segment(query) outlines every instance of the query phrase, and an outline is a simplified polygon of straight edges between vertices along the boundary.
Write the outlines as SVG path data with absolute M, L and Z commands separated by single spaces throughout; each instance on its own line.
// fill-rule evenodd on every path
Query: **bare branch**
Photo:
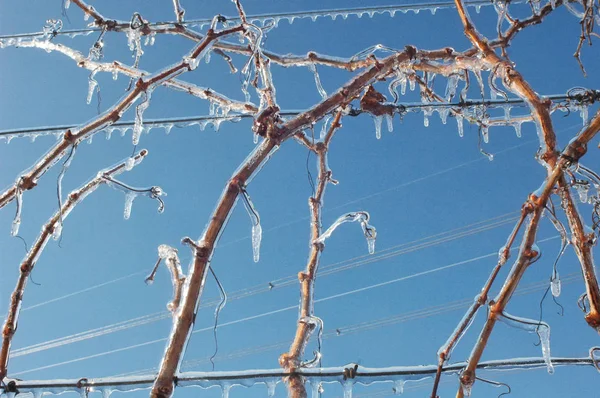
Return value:
M 46 223 L 36 241 L 27 253 L 20 266 L 20 274 L 15 288 L 12 294 L 8 314 L 2 330 L 2 345 L 0 349 L 0 380 L 3 380 L 7 373 L 11 341 L 17 329 L 19 313 L 28 278 L 51 237 L 59 238 L 62 221 L 67 218 L 73 209 L 78 204 L 102 184 L 107 182 L 106 176 L 112 177 L 130 169 L 141 162 L 148 152 L 143 150 L 133 157 L 133 164 L 129 158 L 107 169 L 100 171 L 97 176 L 78 189 L 71 192 L 62 206 Z

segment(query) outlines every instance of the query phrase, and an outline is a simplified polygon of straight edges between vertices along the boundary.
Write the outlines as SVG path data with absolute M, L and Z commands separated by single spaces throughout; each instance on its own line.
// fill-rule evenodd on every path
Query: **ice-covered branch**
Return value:
M 21 305 L 28 278 L 44 249 L 51 237 L 59 238 L 57 232 L 62 225 L 63 220 L 67 218 L 76 205 L 82 201 L 102 184 L 108 181 L 106 177 L 112 177 L 130 169 L 141 162 L 148 152 L 143 150 L 134 156 L 98 173 L 95 177 L 78 189 L 71 192 L 62 206 L 44 225 L 37 239 L 27 253 L 20 266 L 20 274 L 15 288 L 12 295 L 2 333 L 2 345 L 0 349 L 0 380 L 4 379 L 7 373 L 8 364 L 11 341 L 17 329 L 18 319 Z
M 461 375 L 461 385 L 457 396 L 462 396 L 469 391 L 475 380 L 475 370 L 486 346 L 488 340 L 499 317 L 504 310 L 528 266 L 537 260 L 540 254 L 535 242 L 539 223 L 550 196 L 553 192 L 555 186 L 563 176 L 564 170 L 569 166 L 577 162 L 587 152 L 587 144 L 600 130 L 600 110 L 590 123 L 569 144 L 561 154 L 540 188 L 531 194 L 524 207 L 528 214 L 528 219 L 520 247 L 518 256 L 509 273 L 498 295 L 489 304 L 489 311 L 488 316 L 469 358 L 468 365 Z
M 184 57 L 182 61 L 157 72 L 139 79 L 133 89 L 107 111 L 91 121 L 76 129 L 66 131 L 62 140 L 55 145 L 25 173 L 18 179 L 19 183 L 12 186 L 0 194 L 0 209 L 14 199 L 18 189 L 29 190 L 36 186 L 39 178 L 51 167 L 63 157 L 68 149 L 74 144 L 79 142 L 98 131 L 103 129 L 120 119 L 125 112 L 148 90 L 170 79 L 191 69 L 193 65 L 197 65 L 197 61 L 209 48 L 212 42 L 221 37 L 244 30 L 240 25 L 219 32 L 209 31 L 205 40 L 197 44 L 188 55 Z
M 118 61 L 108 63 L 96 61 L 85 56 L 80 52 L 69 47 L 63 44 L 50 41 L 32 40 L 15 42 L 15 46 L 21 48 L 38 48 L 48 51 L 55 51 L 67 56 L 75 61 L 78 67 L 84 68 L 94 72 L 94 73 L 103 72 L 111 73 L 114 79 L 120 74 L 136 79 L 147 77 L 150 73 L 140 69 L 126 65 Z M 160 82 L 163 86 L 188 93 L 201 99 L 204 99 L 216 104 L 222 108 L 242 113 L 256 113 L 257 107 L 251 103 L 233 100 L 209 88 L 202 87 L 177 79 L 170 79 Z M 0 47 L 12 45 L 6 42 L 4 45 L 0 44 Z
M 173 300 L 166 306 L 174 314 L 177 310 L 181 300 L 182 290 L 186 277 L 183 273 L 181 267 L 177 249 L 163 244 L 158 247 L 158 255 L 159 257 L 151 273 L 145 280 L 146 284 L 151 284 L 154 280 L 155 275 L 159 265 L 163 260 L 171 275 L 173 287 Z
M 280 366 L 287 372 L 293 372 L 297 369 L 303 367 L 301 360 L 306 346 L 314 330 L 318 325 L 321 334 L 323 327 L 322 322 L 314 313 L 314 298 L 315 280 L 317 275 L 321 253 L 325 247 L 321 240 L 321 219 L 323 198 L 327 186 L 330 182 L 332 173 L 327 164 L 327 155 L 332 137 L 341 126 L 342 111 L 338 110 L 324 139 L 314 144 L 313 149 L 318 159 L 318 182 L 314 193 L 309 199 L 311 242 L 308 260 L 305 271 L 298 273 L 301 295 L 298 321 L 295 336 L 288 352 L 281 355 L 279 359 Z M 297 376 L 289 376 L 288 381 L 289 397 L 298 398 L 306 396 L 306 388 L 301 377 Z M 315 354 L 316 362 L 318 362 L 321 354 L 318 350 Z
M 177 23 L 181 24 L 184 20 L 185 10 L 181 5 L 179 0 L 172 0 Z

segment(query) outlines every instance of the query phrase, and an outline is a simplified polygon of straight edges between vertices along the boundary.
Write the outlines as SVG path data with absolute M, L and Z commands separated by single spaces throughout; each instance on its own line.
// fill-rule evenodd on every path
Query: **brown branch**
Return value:
M 62 221 L 67 218 L 75 206 L 102 184 L 108 181 L 105 177 L 112 177 L 128 170 L 132 160 L 128 159 L 112 167 L 102 171 L 94 178 L 79 188 L 71 192 L 62 206 L 44 225 L 39 236 L 22 261 L 20 267 L 20 274 L 15 288 L 12 294 L 7 316 L 2 331 L 2 345 L 0 349 L 0 380 L 4 379 L 7 374 L 11 341 L 17 329 L 20 310 L 28 278 L 41 255 L 49 240 L 62 225 Z M 134 166 L 140 163 L 147 154 L 147 150 L 143 150 L 134 156 Z
M 176 75 L 191 69 L 190 63 L 198 62 L 197 58 L 207 49 L 211 42 L 223 36 L 244 30 L 241 25 L 218 32 L 209 30 L 204 41 L 198 43 L 188 56 L 179 63 L 168 67 L 151 75 L 139 79 L 133 88 L 123 99 L 97 118 L 80 128 L 74 131 L 69 130 L 64 134 L 63 139 L 54 146 L 23 175 L 19 178 L 18 182 L 0 194 L 0 209 L 14 199 L 17 192 L 17 184 L 20 190 L 28 190 L 34 188 L 42 175 L 62 158 L 70 146 L 81 141 L 96 132 L 119 120 L 127 109 L 149 89 L 153 89 L 157 85 L 161 84 Z
M 48 51 L 55 51 L 67 56 L 75 61 L 78 67 L 84 68 L 94 72 L 120 73 L 132 78 L 137 79 L 149 76 L 149 72 L 123 64 L 117 61 L 110 63 L 97 62 L 85 57 L 82 53 L 62 44 L 48 41 L 33 40 L 19 43 L 19 48 L 39 48 Z M 176 79 L 170 79 L 161 83 L 163 86 L 185 92 L 202 99 L 208 100 L 226 108 L 243 113 L 257 113 L 257 108 L 254 104 L 233 100 L 208 88 L 201 87 L 194 84 Z
M 573 199 L 568 185 L 563 176 L 558 181 L 560 195 L 563 200 L 565 213 L 569 224 L 572 236 L 571 241 L 581 266 L 588 299 L 590 308 L 585 317 L 586 322 L 593 328 L 600 331 L 600 291 L 593 258 L 592 250 L 594 233 L 586 234 L 583 224 L 575 203 Z
M 176 16 L 176 19 L 178 23 L 182 23 L 184 19 L 185 10 L 181 7 L 180 2 L 179 0 L 173 0 L 174 11 Z
M 82 0 L 71 0 L 74 4 L 78 6 L 84 13 L 90 16 L 94 19 L 96 25 L 98 25 L 102 24 L 105 20 L 105 18 L 98 11 L 97 12 L 93 6 L 89 5 Z
M 312 321 L 314 317 L 314 284 L 319 264 L 320 255 L 324 248 L 324 243 L 317 241 L 321 234 L 321 217 L 323 197 L 327 186 L 331 178 L 331 171 L 327 165 L 327 155 L 330 141 L 340 125 L 342 111 L 338 111 L 335 116 L 329 129 L 322 142 L 314 144 L 314 150 L 318 158 L 318 181 L 315 193 L 309 199 L 309 205 L 311 216 L 311 248 L 305 271 L 298 274 L 301 288 L 300 314 L 294 339 L 288 352 L 281 355 L 279 359 L 280 366 L 287 372 L 293 373 L 301 364 L 301 358 L 316 324 Z M 288 378 L 289 397 L 297 398 L 306 397 L 306 390 L 301 376 L 293 375 Z
M 600 110 L 587 127 L 579 133 L 577 137 L 567 146 L 539 190 L 539 195 L 532 194 L 524 206 L 532 207 L 527 226 L 523 236 L 518 257 L 513 265 L 505 282 L 496 298 L 489 302 L 489 314 L 470 356 L 467 365 L 460 378 L 462 382 L 456 397 L 463 397 L 466 389 L 470 389 L 475 380 L 475 371 L 497 320 L 505 308 L 527 268 L 539 255 L 533 247 L 535 241 L 538 225 L 549 198 L 555 186 L 563 176 L 564 169 L 576 162 L 586 153 L 588 143 L 600 130 Z
M 437 391 L 444 365 L 449 361 L 451 353 L 469 327 L 472 322 L 473 318 L 481 306 L 485 305 L 488 301 L 488 295 L 493 284 L 499 272 L 510 256 L 510 252 L 517 235 L 521 228 L 526 217 L 532 210 L 530 204 L 526 202 L 521 211 L 521 215 L 507 241 L 505 245 L 500 252 L 498 262 L 492 271 L 481 292 L 476 298 L 465 314 L 456 328 L 443 346 L 438 351 L 438 365 L 432 389 L 431 398 L 437 398 Z

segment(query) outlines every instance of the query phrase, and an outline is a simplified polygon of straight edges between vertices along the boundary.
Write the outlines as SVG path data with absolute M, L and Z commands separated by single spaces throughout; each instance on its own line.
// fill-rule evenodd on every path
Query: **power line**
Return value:
M 286 20 L 291 24 L 298 19 L 309 19 L 314 22 L 320 18 L 329 17 L 334 21 L 339 17 L 344 20 L 349 16 L 356 16 L 360 18 L 365 15 L 370 16 L 387 14 L 392 18 L 399 12 L 406 13 L 410 11 L 417 13 L 421 11 L 430 11 L 434 14 L 438 9 L 455 8 L 455 3 L 451 1 L 440 1 L 438 2 L 418 2 L 414 3 L 382 6 L 373 6 L 350 8 L 336 8 L 320 10 L 257 14 L 247 16 L 247 20 L 252 23 L 259 23 L 264 26 L 270 23 L 277 25 L 279 21 Z M 183 21 L 179 23 L 175 21 L 148 23 L 148 28 L 162 28 L 179 24 L 187 26 L 202 28 L 211 24 L 214 18 L 202 18 Z M 72 37 L 103 31 L 98 27 L 90 27 L 88 28 L 63 30 L 56 32 L 56 35 L 66 35 Z M 47 33 L 41 32 L 0 35 L 0 40 L 46 37 Z M 466 6 L 479 8 L 487 6 L 494 4 L 488 0 L 472 0 L 464 2 Z M 120 22 L 114 29 L 121 30 L 129 30 L 130 22 Z M 225 17 L 227 21 L 234 23 L 240 23 L 239 16 Z M 512 3 L 519 3 L 523 1 L 515 1 Z
M 205 115 L 170 118 L 144 119 L 144 129 L 162 128 L 169 132 L 172 127 L 185 127 L 199 125 L 203 128 L 210 123 L 217 125 L 225 121 L 237 122 L 243 119 L 249 119 L 255 117 L 250 114 L 238 114 L 226 116 L 217 116 Z M 523 99 L 514 98 L 507 100 L 490 99 L 480 100 L 467 100 L 463 102 L 435 103 L 425 103 L 417 102 L 401 104 L 396 104 L 397 108 L 404 112 L 427 110 L 438 108 L 460 107 L 464 108 L 485 106 L 489 108 L 494 108 L 508 106 L 523 106 L 527 104 Z M 63 134 L 66 130 L 76 128 L 78 124 L 65 124 L 50 126 L 34 127 L 0 130 L 0 138 L 4 138 L 9 141 L 13 138 L 19 137 L 23 138 L 27 137 L 34 139 L 39 136 Z M 103 129 L 96 132 L 104 131 L 108 133 L 118 130 L 124 134 L 126 130 L 134 127 L 135 121 L 118 121 Z M 572 96 L 565 94 L 553 94 L 542 97 L 556 102 L 574 100 Z M 295 116 L 304 112 L 304 110 L 287 110 L 279 112 L 282 117 Z M 363 113 L 359 110 L 355 110 L 353 116 Z
M 294 373 L 317 383 L 322 382 L 339 382 L 343 384 L 354 384 L 364 378 L 371 382 L 395 381 L 399 379 L 403 381 L 420 379 L 433 376 L 436 372 L 438 365 L 412 366 L 399 366 L 383 368 L 367 368 L 352 364 L 346 366 L 322 368 L 300 368 Z M 76 392 L 92 390 L 108 390 L 115 389 L 121 391 L 151 388 L 154 382 L 156 375 L 145 375 L 133 377 L 111 377 L 92 379 L 83 378 L 68 380 L 42 380 L 32 381 L 12 380 L 4 384 L 3 392 L 36 393 L 42 392 L 48 389 Z M 282 383 L 282 379 L 292 375 L 279 369 L 267 370 L 226 371 L 212 372 L 188 372 L 180 373 L 177 378 L 177 387 L 197 386 L 208 388 L 214 386 L 225 387 L 243 383 L 244 387 L 260 383 Z M 512 359 L 485 361 L 479 363 L 476 369 L 491 370 L 524 370 L 537 369 L 546 366 L 544 358 L 517 358 Z M 594 360 L 588 357 L 551 358 L 552 363 L 556 366 L 594 366 Z M 443 373 L 458 373 L 468 364 L 461 362 L 448 365 L 443 368 Z M 348 377 L 349 372 L 353 377 Z
M 329 296 L 315 300 L 315 303 L 323 302 L 381 287 L 437 272 L 483 259 L 497 256 L 497 252 L 493 252 L 486 255 L 474 257 L 470 259 L 457 262 L 447 265 L 379 283 L 360 288 Z M 30 369 L 12 374 L 14 376 L 25 374 L 81 361 L 128 350 L 157 343 L 166 341 L 166 338 L 161 338 L 108 351 L 61 362 Z M 269 316 L 298 308 L 296 304 L 274 310 L 238 319 L 220 324 L 218 328 L 232 325 Z M 207 331 L 212 331 L 214 326 L 193 330 L 192 334 L 195 334 Z M 556 236 L 537 241 L 540 243 L 559 238 L 559 236 Z M 35 351 L 40 351 L 44 350 L 43 346 Z M 21 349 L 22 352 L 29 347 Z
M 329 265 L 321 268 L 320 276 L 330 275 L 334 273 L 354 268 L 366 264 L 394 257 L 400 255 L 482 232 L 515 221 L 514 217 L 504 220 L 505 216 L 512 216 L 513 212 L 507 214 L 435 235 L 404 244 L 397 245 L 381 251 L 373 259 L 366 256 L 357 256 L 347 260 Z M 90 330 L 32 345 L 11 351 L 11 357 L 18 357 L 106 335 L 170 318 L 171 314 L 167 312 L 157 312 Z M 270 291 L 270 285 L 263 284 L 255 287 L 238 290 L 228 296 L 231 301 Z M 293 275 L 271 282 L 272 286 L 278 288 L 293 285 L 298 279 Z M 269 313 L 231 322 L 237 323 L 289 310 L 297 306 L 292 306 Z M 202 304 L 200 308 L 210 307 L 216 304 L 219 300 L 212 300 Z M 385 285 L 403 280 L 410 279 L 410 275 L 395 280 L 384 282 Z M 345 296 L 357 293 L 358 291 L 341 293 Z M 437 271 L 422 271 L 418 276 Z M 316 301 L 325 301 L 337 297 L 322 298 Z M 489 220 L 493 221 L 492 226 L 485 225 Z M 426 243 L 431 237 L 436 238 L 433 242 Z M 460 265 L 466 262 L 461 262 L 452 266 Z M 365 287 L 361 291 L 373 288 Z M 493 253 L 485 256 L 490 257 Z M 476 227 L 466 229 L 472 226 Z

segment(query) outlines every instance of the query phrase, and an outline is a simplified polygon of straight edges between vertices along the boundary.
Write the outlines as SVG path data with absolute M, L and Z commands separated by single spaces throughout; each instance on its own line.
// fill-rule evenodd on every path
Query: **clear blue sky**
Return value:
M 394 119 L 394 131 L 376 140 L 373 122 L 368 115 L 346 119 L 332 143 L 329 164 L 339 185 L 327 189 L 323 219 L 325 228 L 346 211 L 367 210 L 378 233 L 376 254 L 367 258 L 367 245 L 358 225 L 343 224 L 327 242 L 321 269 L 349 264 L 349 268 L 317 279 L 315 314 L 324 320 L 323 366 L 335 366 L 354 362 L 371 367 L 435 363 L 438 347 L 443 344 L 496 263 L 495 253 L 504 243 L 514 222 L 502 222 L 516 215 L 527 195 L 540 186 L 546 171 L 533 159 L 538 145 L 533 123 L 523 125 L 523 138 L 516 138 L 513 128 L 492 128 L 485 150 L 496 155 L 492 163 L 479 153 L 477 128 L 465 125 L 465 137 L 459 138 L 453 118 L 443 125 L 436 112 L 425 129 L 421 113 Z M 11 359 L 9 373 L 23 379 L 98 377 L 140 371 L 158 366 L 165 341 L 133 346 L 166 338 L 171 326 L 166 307 L 172 292 L 168 272 L 162 267 L 152 287 L 143 281 L 156 260 L 158 244 L 177 246 L 186 273 L 191 252 L 178 244 L 183 236 L 199 237 L 227 180 L 254 146 L 249 120 L 200 131 L 197 126 L 174 128 L 168 136 L 160 128 L 142 136 L 138 149 L 147 148 L 150 154 L 142 164 L 119 178 L 138 187 L 159 185 L 167 192 L 165 213 L 157 214 L 155 201 L 138 197 L 129 220 L 123 220 L 124 194 L 104 185 L 79 205 L 65 222 L 62 243 L 50 242 L 35 268 L 25 294 L 22 314 L 13 346 L 15 350 L 121 322 L 130 326 L 134 318 L 152 315 L 156 321 Z M 276 279 L 292 280 L 304 268 L 308 250 L 308 184 L 305 148 L 289 140 L 247 188 L 261 217 L 264 234 L 260 262 L 253 263 L 249 218 L 239 202 L 214 254 L 213 267 L 229 295 L 274 282 L 273 290 L 230 301 L 219 316 L 217 370 L 278 368 L 277 357 L 286 350 L 296 328 L 297 309 L 279 310 L 298 304 L 297 282 L 281 288 Z M 305 54 L 308 50 L 347 58 L 376 43 L 401 50 L 408 43 L 422 49 L 469 48 L 454 9 L 437 11 L 356 18 L 283 21 L 269 34 L 264 48 L 280 53 Z M 36 49 L 0 49 L 0 130 L 58 124 L 80 124 L 97 115 L 96 98 L 86 106 L 89 73 L 64 56 Z M 512 59 L 537 92 L 544 94 L 564 93 L 573 86 L 599 87 L 600 80 L 594 69 L 600 62 L 597 46 L 585 46 L 583 57 L 590 76 L 584 79 L 572 55 L 579 35 L 579 21 L 562 9 L 540 26 L 521 32 L 509 50 Z M 585 356 L 592 345 L 598 344 L 598 334 L 587 326 L 575 302 L 584 289 L 577 260 L 569 247 L 558 268 L 565 280 L 559 301 L 566 311 L 561 318 L 549 297 L 544 304 L 544 320 L 550 324 L 552 356 Z M 544 369 L 524 372 L 481 372 L 480 376 L 511 384 L 513 397 L 549 396 L 572 397 L 597 394 L 595 369 L 560 368 L 551 377 Z M 90 145 L 82 142 L 62 183 L 65 196 L 100 170 L 132 154 L 131 129 L 124 136 L 97 134 Z M 40 30 L 46 19 L 61 18 L 60 0 L 0 3 L 0 35 Z M 20 235 L 31 245 L 43 224 L 57 208 L 56 187 L 59 166 L 44 176 L 34 191 L 25 193 Z M 14 202 L 0 211 L 0 313 L 4 315 L 24 251 L 23 242 L 9 235 L 15 208 Z M 321 100 L 310 71 L 304 68 L 272 67 L 281 109 L 304 109 Z M 0 141 L 0 186 L 7 186 L 55 142 L 54 137 Z M 536 336 L 498 323 L 483 359 L 541 356 Z M 231 75 L 224 61 L 214 54 L 210 60 L 180 78 L 243 100 L 239 74 Z M 154 93 L 145 118 L 208 115 L 207 102 L 160 87 Z M 107 17 L 128 21 L 135 10 L 150 22 L 173 19 L 171 1 L 101 1 L 91 3 Z M 214 306 L 201 308 L 185 360 L 193 362 L 183 370 L 211 370 L 208 357 L 215 351 L 212 330 L 198 331 L 212 326 Z M 352 1 L 245 0 L 248 14 L 397 3 L 390 0 Z M 139 67 L 152 72 L 178 61 L 194 44 L 180 37 L 158 36 L 154 46 L 146 46 Z M 544 257 L 525 273 L 523 288 L 549 279 L 560 241 L 556 238 L 539 243 Z M 232 2 L 182 1 L 187 19 L 236 14 Z M 512 314 L 537 320 L 544 286 L 514 297 L 507 310 Z M 123 94 L 128 78 L 97 74 L 102 96 L 100 110 L 105 110 Z M 132 62 L 125 35 L 110 33 L 105 36 L 105 61 Z M 578 113 L 554 116 L 560 144 L 566 144 L 582 124 Z M 482 325 L 483 311 L 453 354 L 452 361 L 465 361 Z M 350 72 L 318 68 L 325 91 L 332 92 L 351 77 Z M 473 17 L 481 32 L 494 35 L 496 15 L 492 8 L 485 7 Z M 87 54 L 96 36 L 54 39 Z M 72 5 L 64 29 L 85 26 L 81 12 Z M 263 386 L 232 390 L 231 397 L 267 396 Z M 440 393 L 444 397 L 454 396 L 457 384 L 456 377 L 443 378 Z M 208 276 L 203 301 L 218 300 L 219 293 L 214 280 Z M 600 158 L 594 142 L 583 164 L 596 169 Z M 392 389 L 391 383 L 356 389 L 365 396 Z M 500 390 L 477 382 L 475 396 L 496 396 Z M 558 235 L 545 218 L 539 233 L 540 241 Z M 407 397 L 427 396 L 430 382 L 405 392 Z M 417 240 L 433 241 L 440 232 L 447 240 L 415 249 Z M 471 233 L 479 221 L 484 228 L 461 238 L 453 229 L 465 227 Z M 465 263 L 404 280 L 394 280 L 461 262 Z M 324 396 L 341 396 L 341 386 L 329 385 Z M 589 225 L 592 209 L 579 205 Z M 178 396 L 197 394 L 196 389 L 179 389 Z M 410 91 L 401 101 L 418 101 L 418 96 Z M 309 159 L 311 174 L 316 176 L 315 157 Z M 221 395 L 215 388 L 202 393 L 208 397 Z M 308 359 L 315 346 L 314 338 L 306 350 Z M 276 396 L 286 396 L 281 383 Z M 239 70 L 243 58 L 233 57 Z M 123 119 L 133 120 L 131 109 Z M 389 96 L 385 84 L 378 88 Z

